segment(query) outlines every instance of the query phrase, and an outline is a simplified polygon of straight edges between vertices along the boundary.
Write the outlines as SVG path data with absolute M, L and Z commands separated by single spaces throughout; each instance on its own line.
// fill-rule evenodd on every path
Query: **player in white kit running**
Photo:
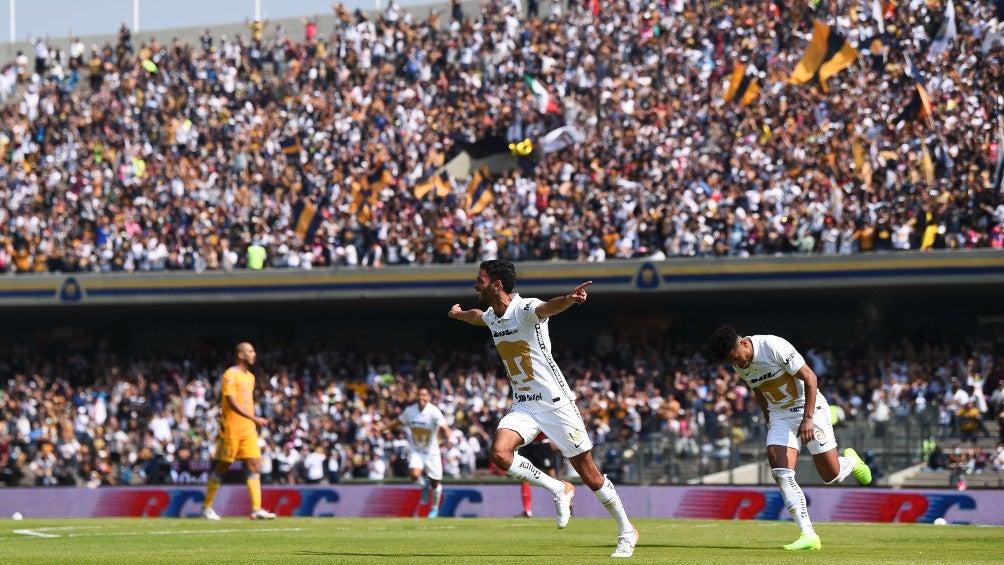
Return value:
M 428 386 L 419 386 L 417 394 L 417 403 L 409 405 L 397 419 L 406 429 L 411 449 L 409 457 L 409 472 L 412 481 L 422 485 L 422 505 L 426 501 L 430 491 L 432 495 L 432 504 L 427 518 L 437 518 L 442 495 L 442 479 L 443 471 L 439 437 L 441 431 L 446 439 L 451 432 L 444 416 L 440 409 L 431 403 L 431 394 Z
M 708 351 L 712 359 L 732 364 L 736 372 L 751 388 L 767 423 L 767 454 L 772 476 L 780 489 L 785 506 L 799 527 L 802 534 L 796 541 L 782 547 L 788 550 L 819 550 L 822 544 L 810 521 L 805 496 L 795 479 L 795 467 L 801 446 L 806 445 L 813 458 L 819 476 L 828 484 L 838 483 L 851 473 L 864 486 L 871 482 L 871 471 L 852 448 L 846 449 L 843 457 L 838 457 L 828 404 L 818 390 L 817 377 L 794 346 L 785 339 L 771 335 L 756 335 L 741 337 L 733 327 L 726 325 L 715 330 L 709 338 Z
M 571 484 L 548 476 L 515 451 L 543 432 L 570 462 L 581 478 L 618 522 L 618 542 L 612 557 L 631 557 L 638 540 L 638 532 L 629 520 L 615 487 L 598 469 L 591 454 L 592 445 L 575 402 L 575 397 L 552 356 L 548 325 L 549 318 L 587 300 L 586 288 L 592 281 L 580 284 L 570 294 L 553 298 L 547 302 L 514 294 L 516 271 L 513 263 L 503 260 L 481 262 L 474 287 L 487 311 L 477 309 L 463 310 L 458 303 L 452 306 L 448 316 L 478 326 L 487 326 L 491 331 L 496 347 L 508 373 L 513 397 L 513 409 L 500 421 L 490 452 L 491 461 L 512 478 L 545 488 L 554 495 L 558 528 L 566 527 L 571 514 L 570 506 L 575 490 Z

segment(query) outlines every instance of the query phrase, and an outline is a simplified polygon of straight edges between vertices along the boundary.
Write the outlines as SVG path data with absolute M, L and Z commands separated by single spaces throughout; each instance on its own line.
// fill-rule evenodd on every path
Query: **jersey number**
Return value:
M 518 390 L 524 392 L 532 389 L 526 384 L 534 380 L 534 376 L 530 354 L 530 345 L 525 341 L 502 341 L 497 344 L 497 349 L 504 363 L 512 385 Z

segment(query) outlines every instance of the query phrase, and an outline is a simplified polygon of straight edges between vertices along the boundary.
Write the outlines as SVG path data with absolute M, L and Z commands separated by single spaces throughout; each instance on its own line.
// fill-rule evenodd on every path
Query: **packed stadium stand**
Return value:
M 443 452 L 449 480 L 492 476 L 486 457 L 489 438 L 509 399 L 508 380 L 485 341 L 445 329 L 448 298 L 465 297 L 479 260 L 505 257 L 528 269 L 577 264 L 675 267 L 698 258 L 750 279 L 754 259 L 775 258 L 790 269 L 774 289 L 741 288 L 748 301 L 697 288 L 669 303 L 678 313 L 655 312 L 645 296 L 597 294 L 598 313 L 555 329 L 559 358 L 593 434 L 600 467 L 619 483 L 772 482 L 762 464 L 763 422 L 734 375 L 706 360 L 701 341 L 712 324 L 737 316 L 747 332 L 794 332 L 839 414 L 838 437 L 869 456 L 881 485 L 998 488 L 1004 463 L 1000 291 L 950 281 L 907 292 L 921 265 L 937 262 L 960 277 L 998 277 L 1003 222 L 1000 16 L 982 3 L 958 2 L 956 37 L 941 35 L 946 6 L 937 2 L 895 5 L 880 14 L 863 5 L 818 3 L 817 10 L 729 1 L 711 5 L 670 2 L 455 3 L 419 13 L 393 4 L 378 15 L 344 10 L 280 27 L 273 22 L 165 36 L 124 32 L 107 42 L 34 49 L 9 61 L 0 80 L 0 272 L 0 299 L 16 300 L 18 320 L 0 330 L 0 376 L 7 380 L 0 417 L 0 480 L 9 485 L 99 485 L 203 482 L 209 470 L 218 409 L 214 389 L 239 335 L 254 340 L 260 353 L 261 411 L 274 422 L 265 435 L 264 481 L 301 484 L 321 454 L 324 482 L 400 478 L 404 438 L 387 424 L 419 382 L 429 382 L 456 435 Z M 394 267 L 393 275 L 420 287 L 426 277 L 449 289 L 405 307 L 413 294 L 321 300 L 302 294 L 283 302 L 248 297 L 243 286 L 191 305 L 182 300 L 202 276 L 216 275 L 314 293 L 317 272 L 348 274 L 358 290 Z M 859 55 L 826 79 L 791 80 L 817 32 L 833 34 Z M 838 259 L 815 294 L 784 290 L 825 258 Z M 887 297 L 850 301 L 878 273 L 901 272 Z M 131 278 L 179 303 L 134 303 L 120 290 Z M 25 296 L 42 304 L 53 295 L 84 305 L 26 307 Z M 120 305 L 87 306 L 101 288 Z M 860 271 L 861 257 L 901 261 Z M 464 264 L 462 283 L 443 271 L 447 264 Z M 717 272 L 696 285 L 733 280 Z M 299 279 L 274 274 L 310 270 Z M 247 270 L 265 279 L 238 279 Z
M 2 112 L 6 163 L 0 269 L 17 272 L 118 271 L 446 263 L 490 257 L 598 261 L 612 258 L 846 253 L 1001 246 L 1000 55 L 991 7 L 969 2 L 956 6 L 957 35 L 941 53 L 932 42 L 946 14 L 937 3 L 892 7 L 883 14 L 827 3 L 813 10 L 731 2 L 712 8 L 681 3 L 550 3 L 528 15 L 509 1 L 419 17 L 397 6 L 375 16 L 339 10 L 330 25 L 251 25 L 232 35 L 205 30 L 195 39 L 135 38 L 126 30 L 112 41 L 48 49 L 44 42 L 6 65 L 4 95 L 19 94 Z M 857 62 L 824 80 L 794 84 L 794 70 L 818 35 L 812 21 L 827 23 L 858 54 Z M 730 90 L 745 82 L 742 100 Z M 522 150 L 509 143 L 531 140 Z

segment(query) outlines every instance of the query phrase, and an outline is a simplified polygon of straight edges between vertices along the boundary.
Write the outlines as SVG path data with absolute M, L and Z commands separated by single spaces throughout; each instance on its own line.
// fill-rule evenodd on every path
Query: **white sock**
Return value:
M 780 489 L 785 506 L 803 534 L 816 535 L 810 520 L 807 509 L 807 503 L 803 492 L 795 479 L 795 473 L 792 469 L 780 468 L 772 468 L 771 473 Z
M 436 486 L 436 487 L 432 489 L 432 508 L 439 508 L 443 490 L 442 482 Z
M 841 456 L 838 457 L 839 469 L 840 469 L 838 475 L 832 480 L 825 484 L 829 484 L 838 483 L 851 474 L 856 462 L 850 458 Z
M 594 492 L 595 496 L 616 520 L 618 524 L 619 534 L 625 534 L 633 532 L 633 527 L 627 516 L 621 500 L 613 484 L 608 478 L 604 477 L 605 479 L 603 486 Z
M 564 491 L 564 487 L 563 482 L 551 477 L 534 466 L 529 460 L 517 453 L 514 453 L 512 464 L 506 472 L 507 476 L 520 481 L 525 481 L 535 486 L 543 487 L 555 495 Z

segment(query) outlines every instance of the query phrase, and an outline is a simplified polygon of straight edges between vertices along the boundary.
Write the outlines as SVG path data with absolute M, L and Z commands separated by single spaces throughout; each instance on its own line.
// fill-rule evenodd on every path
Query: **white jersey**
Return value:
M 754 335 L 748 337 L 752 341 L 753 357 L 748 368 L 735 368 L 738 375 L 751 387 L 758 390 L 766 400 L 770 411 L 790 411 L 805 405 L 804 381 L 793 376 L 805 365 L 805 360 L 792 344 L 780 337 L 771 335 Z M 817 390 L 817 406 L 819 405 Z
M 491 331 L 499 354 L 506 368 L 511 384 L 514 405 L 521 405 L 535 413 L 550 411 L 574 401 L 575 397 L 552 356 L 547 319 L 540 320 L 535 312 L 535 308 L 544 302 L 535 298 L 523 298 L 514 293 L 507 309 L 500 317 L 491 307 L 481 316 Z
M 424 410 L 420 411 L 417 403 L 409 406 L 404 410 L 399 419 L 406 428 L 411 446 L 413 452 L 433 453 L 438 454 L 440 449 L 438 429 L 447 423 L 442 411 L 431 403 L 427 404 Z

